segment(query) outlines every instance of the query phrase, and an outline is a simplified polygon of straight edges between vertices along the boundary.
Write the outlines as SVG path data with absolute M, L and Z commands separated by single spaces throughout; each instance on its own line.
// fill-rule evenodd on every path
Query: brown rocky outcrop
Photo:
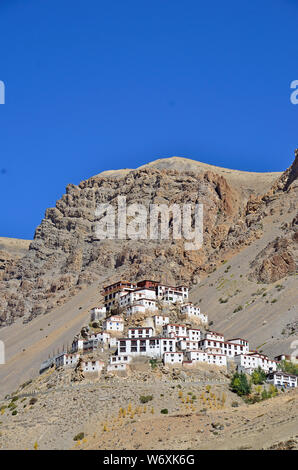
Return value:
M 261 251 L 251 265 L 253 269 L 250 275 L 250 278 L 265 283 L 271 283 L 280 280 L 286 276 L 295 274 L 298 269 L 298 227 L 297 223 L 298 217 L 296 216 L 284 237 L 279 237 L 267 245 L 265 249 Z
M 273 186 L 272 188 L 273 192 L 282 190 L 283 191 L 287 191 L 294 182 L 297 181 L 298 177 L 298 149 L 296 149 L 295 152 L 295 157 L 294 161 L 290 167 L 281 175 Z
M 43 220 L 37 228 L 29 249 L 21 260 L 6 260 L 2 265 L 0 281 L 0 326 L 13 322 L 16 317 L 21 316 L 27 321 L 63 303 L 80 290 L 95 282 L 113 281 L 120 276 L 134 279 L 143 277 L 156 278 L 164 282 L 195 284 L 200 277 L 210 272 L 224 259 L 260 237 L 262 233 L 261 220 L 265 215 L 267 203 L 263 198 L 254 196 L 247 202 L 249 187 L 244 190 L 243 175 L 240 189 L 233 181 L 237 182 L 237 175 L 228 181 L 224 176 L 225 172 L 179 170 L 154 167 L 149 165 L 138 169 L 121 172 L 115 176 L 107 174 L 97 175 L 76 185 L 69 184 L 64 195 L 56 202 L 56 207 L 47 209 Z M 150 204 L 170 204 L 202 203 L 204 207 L 203 249 L 192 251 L 185 251 L 184 240 L 166 240 L 98 239 L 95 231 L 98 219 L 94 212 L 99 203 L 108 203 L 114 206 L 117 215 L 117 196 L 126 196 L 127 205 L 134 203 L 143 203 L 148 211 Z M 292 181 L 296 165 L 287 173 L 285 185 Z M 169 225 L 170 231 L 174 222 L 170 219 Z M 226 170 L 227 177 L 231 178 L 230 171 Z

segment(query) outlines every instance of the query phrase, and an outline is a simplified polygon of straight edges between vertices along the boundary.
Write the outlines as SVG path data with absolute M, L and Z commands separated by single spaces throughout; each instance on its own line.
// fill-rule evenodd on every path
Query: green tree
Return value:
M 284 359 L 279 365 L 279 369 L 286 373 L 296 375 L 298 376 L 298 364 L 296 364 L 290 361 L 285 361 Z
M 260 385 L 264 383 L 266 379 L 266 374 L 259 366 L 258 368 L 254 370 L 251 376 L 252 383 L 256 385 Z
M 240 396 L 244 396 L 248 395 L 251 391 L 251 386 L 249 383 L 245 374 L 241 372 L 240 375 L 237 371 L 233 376 L 231 380 L 230 387 L 232 391 L 236 393 Z

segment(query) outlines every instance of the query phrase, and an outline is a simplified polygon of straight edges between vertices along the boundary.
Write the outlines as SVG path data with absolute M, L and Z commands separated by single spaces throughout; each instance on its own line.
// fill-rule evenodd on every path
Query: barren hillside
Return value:
M 72 371 L 61 369 L 57 370 L 51 369 L 19 390 L 19 398 L 10 407 L 11 399 L 0 400 L 2 434 L 0 444 L 0 449 L 32 449 L 37 445 L 39 449 L 109 449 L 113 450 L 156 449 L 290 449 L 298 449 L 297 418 L 297 390 L 291 390 L 262 402 L 248 405 L 239 397 L 228 389 L 229 378 L 215 366 L 199 365 L 196 371 L 189 372 L 181 371 L 181 368 L 150 371 L 150 367 L 147 363 L 147 368 L 134 371 L 127 377 L 116 377 L 106 376 L 96 380 L 71 381 Z M 144 405 L 140 397 L 149 397 L 149 401 Z M 29 395 L 35 390 L 35 396 Z M 161 410 L 168 410 L 165 415 Z

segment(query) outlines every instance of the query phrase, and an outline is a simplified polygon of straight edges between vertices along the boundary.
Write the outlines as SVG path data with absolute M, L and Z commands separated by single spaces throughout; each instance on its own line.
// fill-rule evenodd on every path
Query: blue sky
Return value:
M 109 0 L 0 0 L 0 79 L 6 84 L 6 104 L 0 106 L 0 236 L 31 238 L 47 207 L 53 207 L 68 183 L 77 183 L 106 169 L 136 167 L 158 158 L 178 155 L 221 166 L 253 171 L 281 171 L 290 165 L 297 146 L 298 106 L 290 103 L 290 83 L 298 78 L 298 0 L 217 0 L 211 1 L 183 0 Z

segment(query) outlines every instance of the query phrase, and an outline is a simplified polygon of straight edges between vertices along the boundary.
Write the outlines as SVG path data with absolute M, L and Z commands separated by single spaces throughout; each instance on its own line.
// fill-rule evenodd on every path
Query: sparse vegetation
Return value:
M 246 403 L 253 404 L 273 397 L 277 395 L 278 391 L 276 387 L 272 385 L 271 384 L 268 391 L 264 386 L 263 390 L 259 384 L 255 389 L 255 393 L 249 395 L 244 398 Z
M 282 290 L 283 288 L 284 290 L 284 286 L 282 284 L 278 284 L 274 287 L 276 288 L 278 292 Z
M 296 364 L 290 361 L 287 361 L 283 360 L 279 365 L 280 370 L 281 370 L 286 373 L 291 374 L 298 376 L 298 364 Z
M 242 310 L 243 310 L 243 309 L 242 305 L 240 305 L 234 309 L 233 312 L 234 313 L 236 313 Z
M 85 435 L 84 432 L 81 432 L 77 434 L 73 439 L 75 441 L 79 441 L 83 439 Z
M 150 395 L 146 396 L 140 396 L 140 401 L 143 405 L 144 404 L 152 400 L 153 399 L 153 395 Z

